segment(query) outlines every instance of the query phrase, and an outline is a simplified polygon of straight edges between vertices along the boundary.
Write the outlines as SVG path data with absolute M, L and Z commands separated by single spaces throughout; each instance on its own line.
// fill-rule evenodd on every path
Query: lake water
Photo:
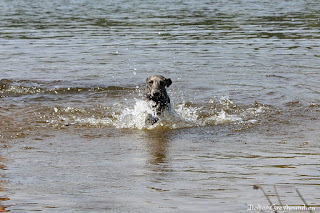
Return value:
M 251 212 L 257 212 L 258 207 L 267 207 L 269 203 L 259 185 L 270 197 L 272 204 L 280 205 L 277 194 L 282 204 L 293 208 L 304 204 L 296 191 L 297 189 L 315 213 L 320 211 L 320 37 L 320 3 L 315 0 L 270 1 L 238 0 L 225 1 L 219 0 L 144 1 L 58 0 L 54 1 L 2 0 L 0 6 L 0 212 L 7 212 Z M 145 119 L 151 108 L 143 99 L 145 79 L 155 73 L 171 78 L 173 83 L 167 90 L 171 99 L 172 111 L 163 117 L 154 125 L 146 124 Z

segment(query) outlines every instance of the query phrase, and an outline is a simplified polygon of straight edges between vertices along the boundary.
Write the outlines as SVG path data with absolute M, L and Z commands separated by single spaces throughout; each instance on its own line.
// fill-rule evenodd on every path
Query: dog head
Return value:
M 149 77 L 146 79 L 146 87 L 145 92 L 147 99 L 152 100 L 156 102 L 164 102 L 164 101 L 168 103 L 170 102 L 166 91 L 166 87 L 169 87 L 172 83 L 171 79 L 169 78 L 165 78 L 164 76 L 158 75 L 154 75 Z

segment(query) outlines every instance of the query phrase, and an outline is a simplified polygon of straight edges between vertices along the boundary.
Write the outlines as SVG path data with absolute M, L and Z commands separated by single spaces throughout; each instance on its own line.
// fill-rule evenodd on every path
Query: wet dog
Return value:
M 153 103 L 152 107 L 154 108 L 156 113 L 156 117 L 151 116 L 150 115 L 148 119 L 151 124 L 155 123 L 159 120 L 158 116 L 159 116 L 166 110 L 170 110 L 170 99 L 165 88 L 168 87 L 172 84 L 172 82 L 170 78 L 165 78 L 164 76 L 160 75 L 154 75 L 147 78 L 146 81 L 145 96 L 147 101 L 152 101 Z

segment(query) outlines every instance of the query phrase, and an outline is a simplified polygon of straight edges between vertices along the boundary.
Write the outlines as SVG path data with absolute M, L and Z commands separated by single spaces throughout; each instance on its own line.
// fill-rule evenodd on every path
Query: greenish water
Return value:
M 273 193 L 276 185 L 283 204 L 294 206 L 303 204 L 294 189 L 299 189 L 309 204 L 319 209 L 320 142 L 319 138 L 320 90 L 319 86 L 320 48 L 320 4 L 316 1 L 255 1 L 251 0 L 213 1 L 116 1 L 41 1 L 5 0 L 0 2 L 0 193 L 1 211 L 22 212 L 36 211 L 53 212 L 225 212 L 248 212 L 249 206 L 269 206 L 261 190 L 253 190 L 254 185 L 261 184 L 268 193 Z M 167 90 L 172 102 L 172 112 L 152 126 L 145 123 L 145 116 L 151 109 L 143 99 L 145 78 L 154 74 L 161 74 L 172 79 L 173 83 Z M 272 197 L 272 202 L 279 204 L 276 197 Z

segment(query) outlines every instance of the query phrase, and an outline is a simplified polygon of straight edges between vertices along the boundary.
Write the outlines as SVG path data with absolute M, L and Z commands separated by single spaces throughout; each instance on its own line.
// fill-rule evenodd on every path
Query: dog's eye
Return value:
M 147 83 L 152 84 L 153 84 L 153 81 L 151 80 Z

